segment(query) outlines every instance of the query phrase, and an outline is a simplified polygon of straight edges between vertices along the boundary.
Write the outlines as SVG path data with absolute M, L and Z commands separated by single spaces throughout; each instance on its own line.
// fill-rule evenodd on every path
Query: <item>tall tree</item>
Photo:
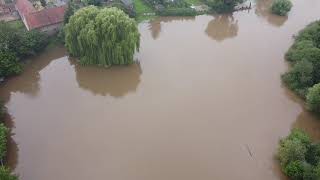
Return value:
M 140 40 L 140 35 L 135 21 L 131 19 L 122 11 L 116 8 L 107 8 L 99 9 L 93 6 L 89 6 L 79 10 L 69 19 L 69 23 L 65 27 L 65 36 L 66 46 L 70 53 L 72 55 L 80 58 L 80 63 L 86 65 L 92 65 L 92 64 L 104 66 L 119 65 L 129 64 L 133 63 L 133 56 L 136 50 L 139 50 Z

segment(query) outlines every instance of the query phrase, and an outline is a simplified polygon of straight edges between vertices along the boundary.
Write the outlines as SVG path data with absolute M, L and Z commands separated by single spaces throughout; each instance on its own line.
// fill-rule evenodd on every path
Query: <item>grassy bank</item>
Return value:
M 142 1 L 144 0 L 134 0 L 134 5 L 136 13 L 136 18 L 137 22 L 142 22 L 140 21 L 151 19 L 155 17 L 155 15 L 146 15 L 149 14 L 155 14 L 155 11 L 149 6 Z

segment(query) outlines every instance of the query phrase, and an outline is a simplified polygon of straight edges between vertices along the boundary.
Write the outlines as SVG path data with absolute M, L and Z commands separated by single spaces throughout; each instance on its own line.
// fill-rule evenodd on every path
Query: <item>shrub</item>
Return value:
M 280 162 L 283 166 L 287 166 L 288 163 L 292 161 L 304 161 L 305 159 L 305 155 L 307 151 L 307 149 L 306 147 L 301 141 L 297 140 L 285 140 L 280 146 L 278 150 L 278 155 Z
M 308 150 L 306 154 L 306 161 L 308 162 L 312 165 L 317 166 L 315 165 L 319 164 L 320 160 L 320 144 L 314 144 L 310 145 Z
M 197 14 L 197 13 L 194 9 L 188 8 L 168 8 L 170 9 L 165 9 L 161 11 L 158 12 L 159 15 L 164 16 L 196 16 Z
M 218 13 L 229 12 L 233 11 L 235 6 L 238 4 L 243 2 L 243 0 L 228 0 L 230 1 L 222 0 L 207 0 L 205 1 L 207 5 L 211 8 L 211 10 Z
M 5 112 L 5 108 L 2 102 L 0 100 L 0 122 L 1 122 L 4 116 Z
M 288 51 L 285 56 L 287 60 L 291 63 L 293 67 L 286 73 L 282 77 L 283 82 L 291 89 L 296 93 L 304 98 L 306 98 L 307 93 L 309 88 L 313 86 L 320 81 L 320 50 L 319 46 L 320 32 L 320 21 L 317 21 L 307 26 L 304 30 L 300 31 L 293 44 Z
M 3 160 L 4 156 L 5 157 L 7 150 L 6 152 L 7 146 L 7 136 L 9 132 L 9 129 L 6 127 L 5 127 L 3 123 L 0 123 L 0 160 Z
M 12 174 L 9 169 L 3 166 L 0 166 L 0 180 L 18 180 L 18 177 L 17 176 Z
M 306 99 L 308 108 L 312 111 L 316 112 L 320 112 L 320 83 L 315 85 L 311 88 L 310 88 L 307 94 Z
M 7 52 L 0 52 L 0 77 L 5 77 L 18 74 L 22 71 L 22 67 L 20 63 L 18 61 L 16 57 L 13 53 Z
M 292 4 L 290 0 L 275 0 L 272 4 L 271 9 L 272 13 L 282 16 L 288 15 L 286 14 L 291 10 L 292 6 Z
M 320 21 L 316 21 L 310 24 L 305 28 L 301 31 L 299 33 L 296 39 L 296 42 L 299 42 L 304 40 L 308 40 L 313 42 L 313 45 L 319 48 L 320 46 Z
M 299 180 L 303 178 L 304 174 L 304 166 L 302 161 L 292 161 L 294 162 L 289 162 L 287 166 L 286 166 L 284 170 L 285 174 L 295 180 Z
M 14 26 L 4 22 L 0 22 L 0 53 L 9 51 L 13 53 L 18 57 L 22 57 L 30 55 L 33 55 L 40 50 L 45 47 L 47 38 L 46 35 L 38 31 L 32 30 L 34 31 L 27 31 L 23 28 L 17 27 L 19 26 Z
M 312 63 L 309 62 L 304 60 L 295 64 L 291 70 L 292 71 L 287 72 L 281 76 L 283 81 L 288 87 L 289 88 L 294 91 L 299 95 L 303 97 L 305 97 L 306 94 L 309 87 L 313 85 L 314 81 L 314 71 Z
M 310 55 L 315 54 L 319 54 L 320 50 L 320 49 L 315 47 L 313 42 L 309 40 L 300 40 L 302 41 L 297 41 L 288 51 L 285 56 L 288 61 L 294 63 L 303 59 L 307 56 Z
M 295 128 L 286 138 L 280 140 L 278 152 L 278 156 L 280 163 L 282 171 L 288 176 L 292 179 L 297 180 L 316 180 L 320 179 L 320 165 L 319 161 L 320 153 L 320 143 L 314 144 L 310 144 L 312 143 L 310 137 L 304 132 Z

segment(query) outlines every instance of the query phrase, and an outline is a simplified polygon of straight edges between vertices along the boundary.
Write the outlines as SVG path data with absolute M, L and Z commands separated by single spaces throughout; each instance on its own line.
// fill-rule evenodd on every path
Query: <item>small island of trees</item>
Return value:
M 101 66 L 122 65 L 133 64 L 133 56 L 137 49 L 139 51 L 140 35 L 136 23 L 133 19 L 129 18 L 124 12 L 116 8 L 107 8 L 99 9 L 93 6 L 89 6 L 79 10 L 69 19 L 69 23 L 65 27 L 65 38 L 66 46 L 72 56 L 79 57 L 80 64 L 87 65 L 97 65 Z

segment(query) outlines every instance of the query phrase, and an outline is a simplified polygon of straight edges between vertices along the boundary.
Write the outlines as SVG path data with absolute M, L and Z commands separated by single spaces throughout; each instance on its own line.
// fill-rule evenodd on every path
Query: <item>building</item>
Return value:
M 36 10 L 30 1 L 26 0 L 17 0 L 15 5 L 17 10 L 18 11 L 21 18 L 27 29 L 27 30 L 31 30 L 36 29 L 40 31 L 45 32 L 49 34 L 53 34 L 59 30 L 62 26 L 63 25 L 64 15 L 66 8 L 66 6 L 61 6 L 57 7 L 47 8 L 40 10 Z

